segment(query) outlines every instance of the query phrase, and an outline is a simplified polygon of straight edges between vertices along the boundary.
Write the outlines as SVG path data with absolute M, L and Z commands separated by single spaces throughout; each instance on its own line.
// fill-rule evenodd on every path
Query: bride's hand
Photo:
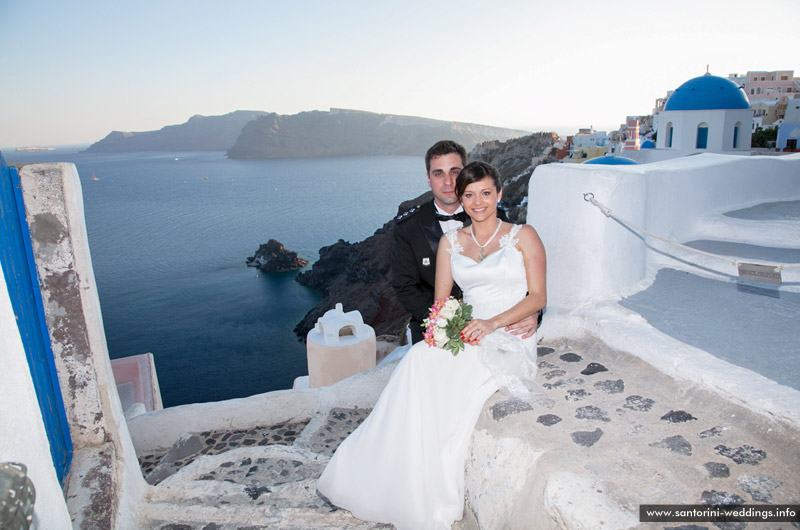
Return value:
M 489 334 L 495 330 L 495 328 L 489 320 L 472 319 L 465 327 L 462 331 L 462 337 L 465 342 L 474 344 L 477 343 Z

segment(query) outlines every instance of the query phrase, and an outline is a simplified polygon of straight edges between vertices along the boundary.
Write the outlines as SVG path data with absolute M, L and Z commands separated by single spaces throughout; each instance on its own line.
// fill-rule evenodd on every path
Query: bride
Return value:
M 546 259 L 543 244 L 532 226 L 508 224 L 497 218 L 497 205 L 502 196 L 496 169 L 483 162 L 471 162 L 462 170 L 456 182 L 456 194 L 473 224 L 442 236 L 438 249 L 434 299 L 447 298 L 455 281 L 464 292 L 464 302 L 473 306 L 473 318 L 463 330 L 465 349 L 455 356 L 446 350 L 420 342 L 412 347 L 398 365 L 368 418 L 339 447 L 316 485 L 320 495 L 361 519 L 394 524 L 398 530 L 449 529 L 454 521 L 462 519 L 464 503 L 464 463 L 471 435 L 485 401 L 498 389 L 509 395 L 523 399 L 532 395 L 536 370 L 536 336 L 525 339 L 502 330 L 505 326 L 540 311 L 546 304 Z

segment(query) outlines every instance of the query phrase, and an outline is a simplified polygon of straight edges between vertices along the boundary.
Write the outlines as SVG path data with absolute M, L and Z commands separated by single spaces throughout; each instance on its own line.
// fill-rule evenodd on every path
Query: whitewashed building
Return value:
M 753 119 L 752 130 L 755 131 L 759 128 L 766 128 L 773 127 L 780 123 L 779 111 L 782 107 L 784 113 L 786 108 L 786 102 L 782 106 L 778 100 L 760 100 L 752 103 L 751 108 L 753 115 Z
M 797 151 L 800 140 L 800 99 L 794 99 L 789 102 L 787 107 L 784 121 L 779 126 L 776 144 L 776 149 L 780 151 Z
M 572 145 L 573 149 L 601 147 L 605 147 L 608 139 L 606 131 L 597 131 L 593 129 L 580 129 L 578 133 L 573 136 Z
M 751 144 L 753 118 L 748 99 L 742 88 L 731 80 L 707 74 L 684 83 L 671 95 L 659 117 L 659 127 L 656 148 L 673 150 L 680 156 L 706 152 L 736 154 L 749 152 Z

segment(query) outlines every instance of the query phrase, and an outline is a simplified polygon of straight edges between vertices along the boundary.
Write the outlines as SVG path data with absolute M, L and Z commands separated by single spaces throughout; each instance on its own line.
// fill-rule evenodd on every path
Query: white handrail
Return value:
M 595 199 L 593 193 L 584 193 L 584 200 L 594 205 L 605 215 L 636 231 L 669 244 L 692 252 L 704 255 L 725 261 L 737 267 L 743 263 L 753 263 L 750 261 L 744 261 L 731 258 L 717 254 L 693 248 L 675 241 L 670 240 L 652 233 L 616 215 L 607 207 Z M 791 268 L 800 268 L 800 263 L 758 263 L 767 267 L 773 267 L 775 272 L 779 272 L 784 269 Z

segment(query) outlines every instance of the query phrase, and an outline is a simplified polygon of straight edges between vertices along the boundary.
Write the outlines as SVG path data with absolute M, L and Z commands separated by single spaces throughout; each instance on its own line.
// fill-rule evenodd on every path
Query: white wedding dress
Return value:
M 449 529 L 454 521 L 461 519 L 464 505 L 464 463 L 471 435 L 485 401 L 498 389 L 517 397 L 529 397 L 536 372 L 536 338 L 522 339 L 499 329 L 485 338 L 479 346 L 468 345 L 456 356 L 445 350 L 428 346 L 425 342 L 416 343 L 400 361 L 370 415 L 339 447 L 317 483 L 317 490 L 333 504 L 346 509 L 359 519 L 394 524 L 398 530 L 420 530 Z M 464 302 L 473 306 L 473 318 L 489 318 L 510 308 L 527 295 L 527 284 L 521 252 L 515 248 L 519 224 L 500 240 L 501 248 L 480 262 L 463 255 L 455 232 L 448 232 L 453 277 L 464 293 Z

